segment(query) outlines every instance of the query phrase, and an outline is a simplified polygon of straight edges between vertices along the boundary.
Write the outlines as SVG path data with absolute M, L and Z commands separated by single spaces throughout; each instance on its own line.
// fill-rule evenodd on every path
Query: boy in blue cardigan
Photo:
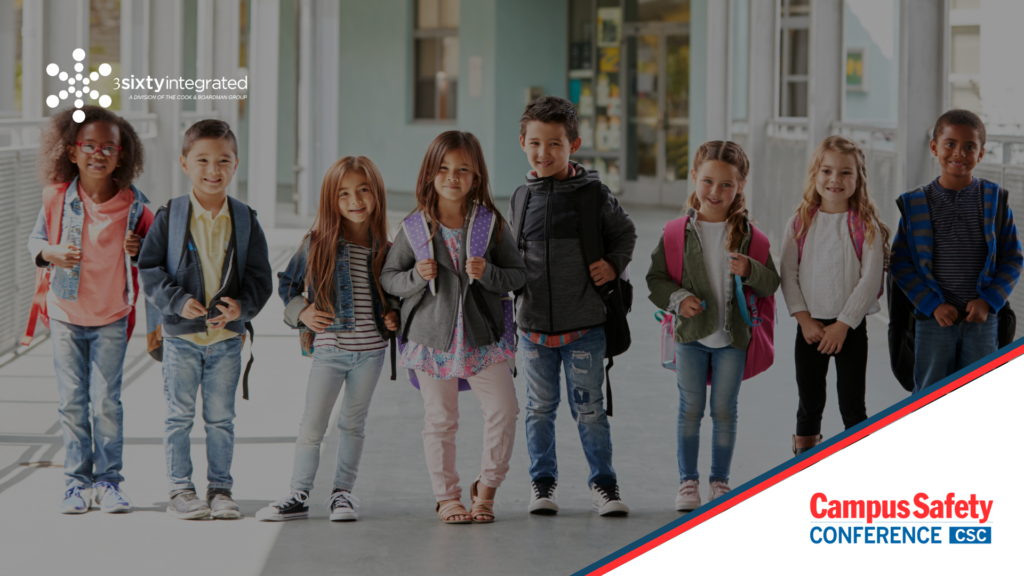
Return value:
M 231 498 L 234 403 L 241 367 L 243 335 L 271 295 L 273 287 L 266 240 L 253 210 L 225 193 L 238 164 L 236 139 L 226 123 L 218 120 L 203 120 L 191 126 L 185 134 L 180 164 L 192 183 L 190 194 L 173 199 L 157 212 L 138 259 L 148 306 L 148 345 L 151 354 L 163 360 L 164 391 L 168 407 L 164 440 L 170 496 L 167 513 L 181 519 L 213 518 L 240 518 L 239 509 Z M 191 480 L 190 435 L 200 387 L 202 391 L 208 465 L 208 488 L 205 499 L 200 499 Z
M 890 267 L 897 284 L 915 307 L 916 325 L 914 378 L 916 394 L 998 349 L 998 312 L 1004 306 L 1020 275 L 1024 258 L 1005 190 L 995 183 L 973 177 L 972 171 L 984 155 L 986 128 L 978 116 L 966 110 L 951 110 L 940 117 L 935 125 L 930 147 L 941 168 L 941 175 L 930 183 L 902 195 L 897 202 L 904 210 L 892 248 Z

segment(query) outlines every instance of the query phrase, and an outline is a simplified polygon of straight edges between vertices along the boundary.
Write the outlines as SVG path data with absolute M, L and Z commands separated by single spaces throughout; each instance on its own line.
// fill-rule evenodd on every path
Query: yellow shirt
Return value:
M 207 305 L 220 289 L 224 260 L 231 241 L 233 230 L 229 211 L 227 197 L 215 218 L 212 217 L 212 212 L 203 208 L 192 189 L 190 193 L 192 212 L 190 223 L 191 236 L 201 263 L 204 289 L 203 306 Z M 222 328 L 201 333 L 187 334 L 179 337 L 198 345 L 207 346 L 239 335 L 235 332 Z

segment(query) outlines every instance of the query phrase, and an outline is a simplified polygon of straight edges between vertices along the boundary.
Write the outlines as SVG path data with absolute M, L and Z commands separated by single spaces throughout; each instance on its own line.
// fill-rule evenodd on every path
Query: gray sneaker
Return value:
M 213 488 L 207 489 L 207 502 L 212 512 L 213 519 L 237 519 L 242 517 L 238 505 L 231 499 L 231 491 L 227 489 Z
M 211 512 L 210 506 L 205 502 L 199 498 L 194 490 L 179 490 L 171 493 L 171 499 L 168 507 L 166 511 L 170 515 L 180 519 L 195 519 L 206 518 L 210 516 Z

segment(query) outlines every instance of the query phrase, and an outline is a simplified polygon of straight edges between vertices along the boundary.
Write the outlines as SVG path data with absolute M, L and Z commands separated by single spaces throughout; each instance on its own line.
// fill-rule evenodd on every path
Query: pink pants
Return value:
M 481 484 L 493 488 L 499 488 L 508 470 L 514 442 L 516 420 L 519 410 L 511 371 L 507 362 L 497 362 L 468 380 L 483 409 L 485 421 L 481 471 Z M 438 380 L 416 370 L 425 408 L 425 425 L 423 439 L 426 461 L 435 497 L 438 502 L 462 497 L 456 465 L 455 435 L 458 429 L 458 387 L 456 379 Z

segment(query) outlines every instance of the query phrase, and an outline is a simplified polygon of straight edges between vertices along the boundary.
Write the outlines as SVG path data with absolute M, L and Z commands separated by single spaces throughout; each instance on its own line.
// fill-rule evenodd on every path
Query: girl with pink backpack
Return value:
M 713 433 L 709 501 L 729 492 L 728 479 L 736 436 L 738 394 L 741 382 L 767 369 L 773 361 L 774 293 L 781 282 L 771 257 L 767 237 L 749 221 L 743 191 L 750 164 L 741 147 L 732 142 L 714 141 L 703 144 L 696 153 L 691 175 L 695 188 L 684 216 L 666 224 L 664 235 L 653 255 L 647 278 L 651 301 L 671 317 L 674 345 L 674 364 L 680 396 L 678 423 L 678 460 L 681 483 L 674 503 L 678 511 L 689 511 L 700 507 L 697 465 L 700 426 L 710 388 Z
M 826 377 L 831 356 L 836 358 L 838 405 L 847 430 L 866 419 L 865 390 L 868 349 L 866 315 L 878 312 L 884 268 L 889 246 L 890 230 L 881 222 L 877 210 L 868 193 L 864 154 L 855 142 L 841 136 L 832 136 L 820 142 L 812 157 L 801 204 L 787 224 L 781 262 L 783 295 L 790 313 L 799 323 L 795 347 L 796 378 L 799 394 L 796 433 L 793 437 L 793 453 L 798 456 L 821 442 L 821 422 L 826 400 Z

